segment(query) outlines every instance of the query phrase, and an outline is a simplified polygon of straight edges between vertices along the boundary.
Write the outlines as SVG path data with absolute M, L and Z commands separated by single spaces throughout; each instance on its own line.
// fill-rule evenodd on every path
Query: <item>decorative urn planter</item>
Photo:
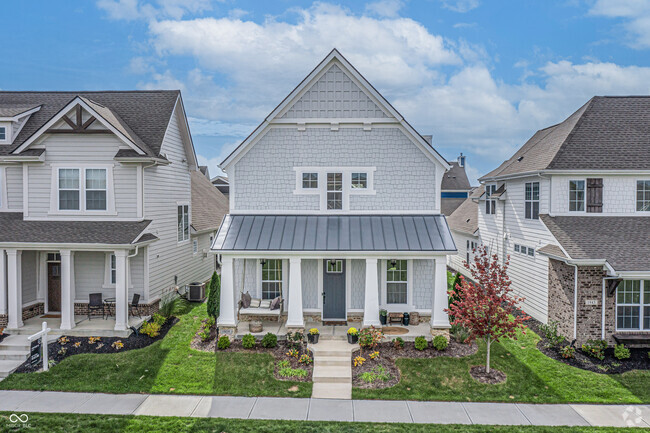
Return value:
M 379 318 L 380 320 L 381 325 L 386 325 L 387 323 L 387 311 L 385 310 L 380 310 Z
M 308 339 L 308 342 L 311 344 L 317 344 L 319 340 L 319 334 L 309 334 L 307 335 Z
M 359 338 L 358 334 L 347 334 L 348 342 L 350 344 L 357 344 L 358 342 L 358 338 Z

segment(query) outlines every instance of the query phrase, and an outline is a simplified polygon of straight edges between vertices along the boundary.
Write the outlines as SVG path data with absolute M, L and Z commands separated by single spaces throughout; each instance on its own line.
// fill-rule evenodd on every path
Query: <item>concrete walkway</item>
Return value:
M 357 345 L 351 345 L 346 341 L 335 339 L 322 341 L 319 344 L 309 345 L 309 348 L 313 354 L 314 363 L 313 378 L 313 387 L 312 398 L 321 399 L 351 399 L 352 387 L 351 354 L 360 347 Z
M 49 412 L 99 414 L 235 418 L 248 419 L 310 420 L 317 421 L 347 421 L 461 424 L 542 425 L 638 427 L 650 428 L 650 405 L 596 405 L 570 404 L 548 405 L 538 404 L 434 402 L 363 400 L 340 400 L 254 397 L 198 396 L 127 394 L 115 395 L 105 394 L 23 391 L 0 391 L 0 410 L 16 413 L 33 412 Z

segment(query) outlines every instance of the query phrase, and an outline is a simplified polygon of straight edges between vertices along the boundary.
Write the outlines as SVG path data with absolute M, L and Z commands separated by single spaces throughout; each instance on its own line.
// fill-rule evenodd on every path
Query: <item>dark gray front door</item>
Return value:
M 346 295 L 345 260 L 340 259 L 336 260 L 328 260 L 323 261 L 324 270 L 323 275 L 323 320 L 346 320 Z

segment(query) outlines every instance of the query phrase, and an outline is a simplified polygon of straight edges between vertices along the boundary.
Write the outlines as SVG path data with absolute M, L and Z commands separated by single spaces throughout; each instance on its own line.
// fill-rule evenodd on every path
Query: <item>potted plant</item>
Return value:
M 381 309 L 379 312 L 379 316 L 381 325 L 386 325 L 387 321 L 387 310 L 385 309 Z
M 319 337 L 319 330 L 316 328 L 312 328 L 309 330 L 308 337 L 308 341 L 310 344 L 314 344 L 318 343 Z
M 353 344 L 357 344 L 359 336 L 359 333 L 357 329 L 353 327 L 352 327 L 348 329 L 347 333 L 348 343 Z

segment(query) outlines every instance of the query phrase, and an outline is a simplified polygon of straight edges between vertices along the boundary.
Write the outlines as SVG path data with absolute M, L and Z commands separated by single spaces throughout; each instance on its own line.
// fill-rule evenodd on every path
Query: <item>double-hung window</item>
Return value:
M 343 209 L 343 186 L 342 173 L 327 173 L 327 210 L 339 210 Z
M 394 267 L 389 259 L 387 262 L 386 289 L 387 300 L 386 298 L 386 304 L 407 304 L 408 299 L 408 277 L 407 260 L 396 260 Z
M 80 210 L 80 169 L 62 169 L 64 168 L 58 170 L 59 206 L 59 210 Z
M 539 219 L 539 198 L 540 193 L 539 189 L 540 187 L 539 182 L 527 182 L 525 185 L 525 219 Z
M 569 212 L 585 212 L 585 180 L 569 180 Z
M 637 198 L 636 202 L 636 210 L 644 212 L 650 212 L 650 180 L 638 180 L 637 183 L 636 194 Z
M 617 289 L 616 301 L 617 329 L 622 330 L 650 330 L 650 280 L 624 280 L 619 285 Z
M 262 267 L 262 299 L 274 299 L 282 294 L 282 259 L 270 259 L 265 261 Z
M 85 192 L 86 210 L 107 210 L 107 176 L 106 169 L 101 169 L 94 168 L 85 170 Z
M 311 172 L 309 173 L 303 173 L 302 176 L 302 188 L 305 189 L 317 189 L 318 187 L 318 173 Z
M 189 205 L 185 204 L 186 205 L 178 205 L 177 210 L 177 218 L 178 226 L 177 230 L 178 234 L 178 242 L 188 241 L 189 237 Z
M 496 185 L 486 185 L 486 191 L 485 189 L 486 197 L 486 202 L 485 213 L 488 214 L 495 214 L 496 202 L 495 200 L 491 198 L 492 194 L 494 194 L 495 193 L 497 188 Z

